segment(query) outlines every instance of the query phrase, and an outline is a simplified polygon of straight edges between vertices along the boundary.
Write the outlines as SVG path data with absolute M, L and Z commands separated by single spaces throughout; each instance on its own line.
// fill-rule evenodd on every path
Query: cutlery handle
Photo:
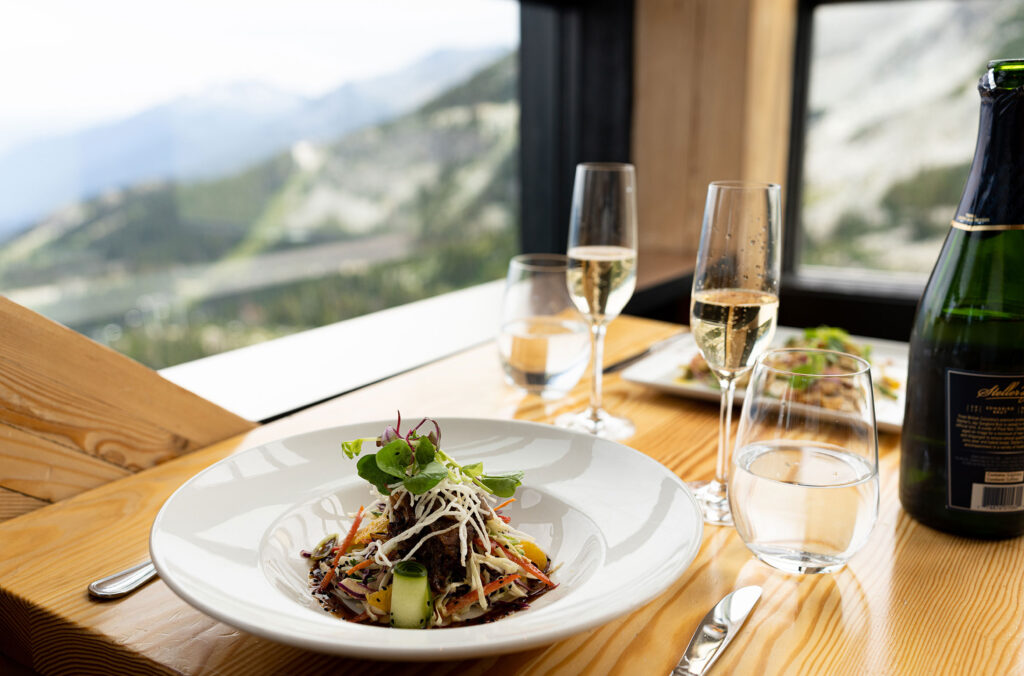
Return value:
M 761 587 L 755 585 L 741 588 L 729 593 L 707 613 L 693 635 L 682 658 L 668 676 L 704 676 L 726 647 L 733 639 L 762 593 Z
M 113 599 L 122 597 L 132 592 L 156 576 L 157 572 L 155 567 L 150 560 L 143 563 L 95 581 L 88 586 L 89 594 L 98 599 Z
M 693 670 L 690 667 L 688 658 L 684 657 L 676 667 L 670 672 L 669 676 L 700 676 L 701 672 Z

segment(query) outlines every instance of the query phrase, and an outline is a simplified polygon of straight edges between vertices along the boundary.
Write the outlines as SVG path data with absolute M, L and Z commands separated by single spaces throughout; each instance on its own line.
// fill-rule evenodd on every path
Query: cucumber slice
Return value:
M 390 622 L 392 627 L 417 629 L 428 628 L 432 616 L 433 608 L 426 567 L 416 561 L 403 561 L 395 565 L 391 591 Z

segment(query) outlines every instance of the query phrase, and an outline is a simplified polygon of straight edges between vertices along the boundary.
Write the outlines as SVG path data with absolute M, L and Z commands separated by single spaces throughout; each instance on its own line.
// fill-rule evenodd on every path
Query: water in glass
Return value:
M 729 475 L 728 497 L 734 524 L 742 540 L 757 557 L 772 566 L 791 573 L 826 573 L 840 569 L 866 543 L 877 517 L 879 500 L 877 441 L 869 363 L 855 356 L 824 350 L 781 349 L 766 353 L 757 363 L 748 386 Z
M 590 336 L 589 327 L 574 306 L 565 283 L 568 266 L 567 257 L 555 254 L 525 254 L 514 257 L 510 262 L 501 314 L 501 324 L 498 339 L 499 354 L 507 383 L 546 398 L 557 398 L 565 395 L 579 380 L 586 368 L 590 354 Z

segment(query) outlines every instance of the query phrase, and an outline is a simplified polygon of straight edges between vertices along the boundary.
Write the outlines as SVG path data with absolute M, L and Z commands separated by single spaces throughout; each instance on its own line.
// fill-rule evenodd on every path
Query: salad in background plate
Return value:
M 899 399 L 899 391 L 904 385 L 903 381 L 886 371 L 893 361 L 888 358 L 872 360 L 872 345 L 861 339 L 854 340 L 845 329 L 827 326 L 802 329 L 802 333 L 790 336 L 781 344 L 785 348 L 806 348 L 837 351 L 861 357 L 877 368 L 873 374 L 873 383 L 876 395 L 893 400 Z M 689 362 L 680 367 L 679 379 L 683 382 L 692 381 L 717 390 L 719 386 L 718 380 L 711 371 L 699 350 Z M 749 381 L 751 370 L 748 370 L 737 379 L 737 387 L 744 387 Z
M 771 347 L 806 347 L 837 350 L 866 358 L 872 365 L 872 380 L 875 386 L 875 401 L 876 419 L 879 430 L 898 432 L 902 426 L 905 398 L 908 347 L 906 343 L 851 335 L 843 329 L 834 327 L 819 327 L 804 329 L 779 326 L 776 331 Z M 684 397 L 720 403 L 720 389 L 717 381 L 708 369 L 691 335 L 687 334 L 669 347 L 654 353 L 630 366 L 621 373 L 623 379 Z M 738 383 L 735 400 L 736 405 L 742 404 L 748 375 Z

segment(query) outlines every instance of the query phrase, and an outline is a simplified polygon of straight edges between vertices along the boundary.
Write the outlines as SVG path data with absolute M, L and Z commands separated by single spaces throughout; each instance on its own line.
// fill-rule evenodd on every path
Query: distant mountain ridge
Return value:
M 175 312 L 210 311 L 211 304 L 234 302 L 225 297 L 242 294 L 286 295 L 275 288 L 306 284 L 304 294 L 316 295 L 309 286 L 327 270 L 360 268 L 411 255 L 420 267 L 432 265 L 423 255 L 430 250 L 473 251 L 469 258 L 444 267 L 445 274 L 469 284 L 479 280 L 475 272 L 483 262 L 503 266 L 512 248 L 518 215 L 518 114 L 516 53 L 502 56 L 411 111 L 381 124 L 366 126 L 323 142 L 300 141 L 275 154 L 220 177 L 187 181 L 155 181 L 115 190 L 54 213 L 0 247 L 0 288 L 9 298 L 68 325 L 88 331 L 166 306 Z M 338 320 L 339 307 L 326 307 L 323 322 Z M 295 309 L 290 299 L 282 298 L 281 307 Z M 358 252 L 357 260 L 346 259 L 345 251 Z M 386 299 L 391 290 L 369 295 Z M 322 303 L 318 296 L 299 304 Z M 408 270 L 408 260 L 396 269 Z M 428 282 L 414 281 L 414 289 Z
M 335 138 L 360 127 L 376 124 L 417 107 L 474 72 L 506 51 L 498 47 L 472 50 L 445 50 L 436 52 L 397 72 L 368 80 L 348 83 L 322 96 L 310 100 L 260 83 L 236 83 L 192 96 L 182 97 L 129 117 L 68 134 L 31 141 L 8 149 L 0 158 L 0 182 L 4 194 L 0 202 L 0 242 L 62 206 L 111 190 L 144 182 L 169 180 L 184 181 L 222 176 L 275 153 L 301 140 L 317 142 Z

